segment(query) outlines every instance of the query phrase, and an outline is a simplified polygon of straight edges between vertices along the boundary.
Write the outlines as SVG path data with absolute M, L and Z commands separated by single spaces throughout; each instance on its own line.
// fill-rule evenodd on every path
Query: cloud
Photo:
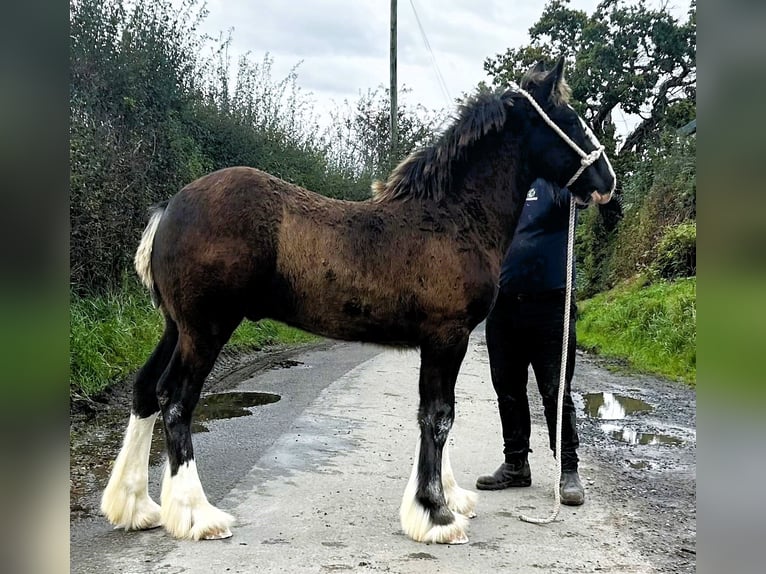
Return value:
M 383 0 L 208 0 L 209 16 L 202 29 L 214 36 L 233 27 L 232 57 L 249 52 L 254 60 L 259 61 L 268 52 L 273 58 L 273 79 L 282 79 L 298 63 L 298 84 L 305 90 L 313 93 L 319 110 L 330 109 L 345 99 L 354 102 L 360 93 L 389 83 L 389 35 L 390 1 Z M 413 0 L 436 62 L 446 84 L 449 98 L 441 90 L 431 55 L 426 48 L 409 0 L 398 0 L 398 84 L 412 88 L 407 101 L 422 104 L 430 109 L 452 107 L 454 98 L 472 90 L 482 80 L 488 79 L 482 67 L 485 59 L 528 42 L 528 30 L 541 14 L 546 0 Z M 570 7 L 592 12 L 599 0 L 571 0 Z M 688 0 L 675 0 L 681 4 L 688 4 Z
M 275 78 L 283 77 L 299 61 L 298 82 L 305 90 L 313 92 L 318 100 L 355 100 L 359 93 L 389 83 L 389 30 L 390 4 L 384 0 L 353 0 L 293 1 L 263 0 L 256 3 L 240 0 L 213 0 L 208 3 L 210 15 L 203 24 L 203 29 L 212 35 L 233 28 L 232 56 L 251 52 L 253 60 L 260 60 L 267 51 L 274 58 L 273 73 Z M 415 5 L 435 58 L 452 98 L 472 89 L 484 76 L 483 59 L 524 40 L 525 28 L 505 1 L 485 2 L 479 10 L 472 0 L 445 0 L 438 2 L 418 0 Z M 441 92 L 431 56 L 426 48 L 409 0 L 400 0 L 398 12 L 398 83 L 413 89 L 410 98 L 432 109 L 453 105 Z M 536 13 L 535 9 L 525 8 L 526 2 L 511 2 L 517 11 Z
M 298 59 L 305 59 L 308 55 L 330 57 L 347 54 L 387 57 L 387 45 L 380 45 L 376 29 L 388 24 L 370 2 L 354 2 L 346 0 L 329 0 L 317 1 L 295 0 L 287 2 L 279 0 L 261 0 L 257 2 L 242 0 L 217 0 L 208 4 L 210 16 L 205 24 L 209 27 L 225 30 L 233 27 L 235 43 L 244 46 L 254 52 L 268 52 Z

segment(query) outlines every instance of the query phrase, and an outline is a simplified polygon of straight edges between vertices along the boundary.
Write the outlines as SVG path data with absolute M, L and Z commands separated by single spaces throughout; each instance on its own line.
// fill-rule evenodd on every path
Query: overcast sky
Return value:
M 231 55 L 235 62 L 241 54 L 250 52 L 253 60 L 259 62 L 268 51 L 274 60 L 272 74 L 274 81 L 284 78 L 292 67 L 299 63 L 297 82 L 304 90 L 313 94 L 318 114 L 322 115 L 344 100 L 355 101 L 360 93 L 389 83 L 390 0 L 207 0 L 209 13 L 202 30 L 216 36 L 218 32 L 233 29 Z M 404 99 L 409 104 L 420 103 L 430 109 L 452 108 L 454 98 L 472 90 L 480 80 L 488 80 L 482 66 L 485 59 L 529 41 L 528 30 L 541 14 L 546 0 L 398 0 L 398 84 L 412 90 Z M 413 9 L 413 2 L 445 84 L 449 99 L 441 88 L 430 54 L 424 43 Z M 571 6 L 591 13 L 599 0 L 571 0 Z M 669 0 L 673 13 L 683 17 L 689 0 Z

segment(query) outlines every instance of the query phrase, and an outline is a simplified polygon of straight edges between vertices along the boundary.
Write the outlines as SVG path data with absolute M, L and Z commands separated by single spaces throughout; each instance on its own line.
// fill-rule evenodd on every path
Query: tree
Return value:
M 408 154 L 431 141 L 444 117 L 437 112 L 429 111 L 420 104 L 410 108 L 403 100 L 409 90 L 403 87 L 399 93 L 397 114 L 398 128 L 398 143 L 395 156 L 391 154 L 390 105 L 390 91 L 380 86 L 361 95 L 353 107 L 346 100 L 343 107 L 331 113 L 332 124 L 326 135 L 329 157 L 335 166 L 357 177 L 386 178 L 390 171 Z
M 484 67 L 497 87 L 520 80 L 527 69 L 540 60 L 549 67 L 562 55 L 568 62 L 568 81 L 572 89 L 573 105 L 590 124 L 599 140 L 606 147 L 623 190 L 627 182 L 632 196 L 629 200 L 641 206 L 648 197 L 648 185 L 639 194 L 629 180 L 632 175 L 652 179 L 646 168 L 665 134 L 672 133 L 693 118 L 696 112 L 696 0 L 692 0 L 685 21 L 680 21 L 669 13 L 664 3 L 657 8 L 648 7 L 646 0 L 602 0 L 591 15 L 570 7 L 569 0 L 549 0 L 539 19 L 529 30 L 531 42 L 485 60 Z M 613 201 L 584 214 L 578 227 L 577 257 L 580 262 L 578 276 L 579 290 L 586 296 L 607 288 L 617 278 L 614 267 L 615 255 L 620 248 L 617 237 L 623 215 L 620 201 Z M 639 116 L 637 124 L 625 135 L 617 135 L 614 112 L 618 110 Z
M 599 139 L 616 160 L 615 167 L 620 176 L 630 171 L 634 163 L 657 138 L 664 129 L 680 127 L 694 117 L 696 108 L 696 0 L 692 0 L 686 20 L 681 23 L 669 13 L 664 4 L 657 9 L 648 7 L 646 0 L 602 0 L 591 15 L 569 7 L 569 0 L 549 0 L 539 20 L 529 30 L 531 41 L 529 45 L 512 48 L 485 61 L 484 68 L 492 76 L 495 86 L 518 81 L 530 66 L 540 60 L 551 66 L 561 54 L 568 60 L 568 79 L 578 111 L 589 121 Z M 623 138 L 616 137 L 613 113 L 619 106 L 624 112 L 640 116 L 638 124 Z

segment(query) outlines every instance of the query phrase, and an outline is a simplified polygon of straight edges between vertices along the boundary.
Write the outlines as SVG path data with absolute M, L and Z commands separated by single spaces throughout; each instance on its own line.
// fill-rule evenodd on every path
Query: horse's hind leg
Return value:
M 454 418 L 454 388 L 459 368 L 467 347 L 467 338 L 459 344 L 445 348 L 421 347 L 420 392 L 420 404 L 418 418 L 420 429 L 420 438 L 410 479 L 404 493 L 400 513 L 402 528 L 407 535 L 417 541 L 455 544 L 467 542 L 465 531 L 467 516 L 473 512 L 475 497 L 456 486 L 448 460 L 443 460 L 442 455 Z M 449 469 L 446 484 L 451 504 L 445 493 L 442 469 Z
M 234 520 L 232 516 L 216 508 L 208 502 L 199 478 L 194 457 L 191 433 L 191 420 L 193 411 L 199 399 L 203 383 L 212 368 L 221 349 L 235 327 L 236 323 L 224 329 L 217 325 L 215 337 L 211 333 L 181 329 L 179 343 L 168 368 L 159 382 L 157 391 L 163 416 L 168 454 L 168 461 L 163 478 L 161 498 L 161 517 L 164 528 L 175 537 L 183 539 L 219 539 L 231 536 L 230 527 Z
M 457 483 L 451 465 L 449 454 L 449 445 L 445 443 L 442 453 L 442 483 L 446 502 L 449 509 L 454 512 L 472 518 L 476 516 L 475 509 L 478 497 L 476 493 L 462 488 Z
M 153 353 L 138 373 L 133 385 L 133 402 L 129 421 L 122 447 L 114 463 L 108 483 L 102 495 L 101 510 L 108 520 L 117 527 L 127 530 L 136 530 L 153 528 L 160 525 L 160 507 L 148 496 L 148 468 L 152 434 L 155 421 L 159 412 L 159 407 L 156 396 L 156 388 L 157 382 L 167 367 L 178 340 L 178 333 L 175 323 L 167 316 L 165 332 Z

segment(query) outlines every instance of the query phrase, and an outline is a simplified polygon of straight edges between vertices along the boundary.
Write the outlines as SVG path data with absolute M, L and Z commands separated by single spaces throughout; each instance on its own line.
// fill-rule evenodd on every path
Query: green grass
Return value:
M 696 385 L 696 277 L 644 286 L 641 279 L 622 284 L 611 290 L 580 302 L 577 328 L 579 344 L 604 356 L 625 359 L 634 369 L 684 381 L 692 385 Z
M 94 297 L 80 297 L 72 295 L 70 301 L 70 393 L 74 395 L 91 396 L 103 390 L 111 384 L 121 381 L 139 369 L 154 349 L 162 333 L 164 322 L 159 312 L 152 307 L 148 294 L 128 288 L 116 293 Z M 315 340 L 314 336 L 273 321 L 266 320 L 255 323 L 244 321 L 233 335 L 226 348 L 245 349 L 256 349 L 275 344 L 298 344 Z

